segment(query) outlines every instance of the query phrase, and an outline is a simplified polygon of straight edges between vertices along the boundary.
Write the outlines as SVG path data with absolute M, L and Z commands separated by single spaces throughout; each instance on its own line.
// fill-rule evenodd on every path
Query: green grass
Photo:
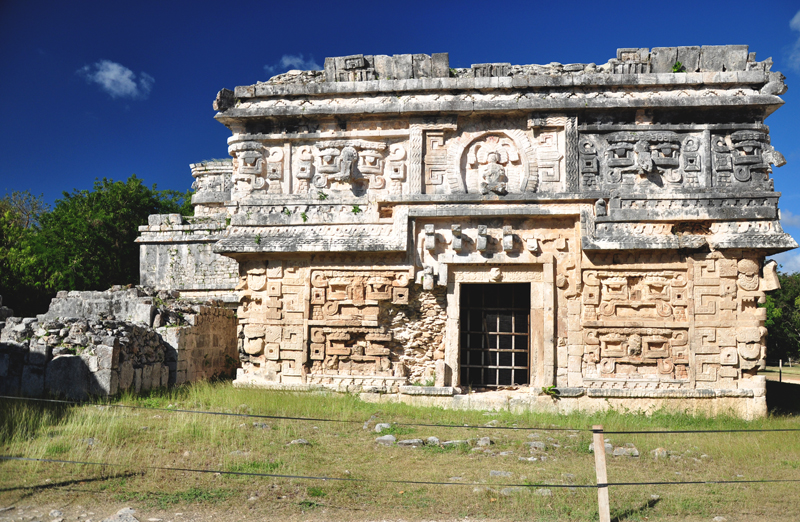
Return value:
M 126 395 L 113 402 L 130 406 L 330 419 L 334 422 L 206 415 L 160 410 L 50 404 L 9 400 L 0 400 L 0 455 L 114 463 L 113 467 L 10 461 L 0 462 L 0 504 L 70 502 L 85 504 L 122 502 L 171 510 L 212 509 L 227 514 L 246 509 L 248 515 L 285 520 L 342 520 L 488 518 L 494 520 L 591 520 L 597 518 L 595 489 L 554 489 L 551 497 L 535 495 L 538 485 L 567 483 L 594 484 L 594 455 L 588 452 L 591 433 L 584 431 L 536 431 L 536 426 L 584 429 L 601 423 L 607 431 L 686 429 L 755 429 L 800 428 L 800 418 L 794 415 L 776 415 L 750 422 L 730 417 L 708 418 L 657 412 L 649 416 L 621 414 L 617 412 L 558 414 L 462 411 L 412 407 L 404 404 L 362 402 L 357 396 L 326 393 L 296 393 L 237 388 L 222 382 L 195 384 L 142 397 Z M 639 459 L 607 457 L 610 482 L 633 482 L 778 478 L 800 479 L 800 435 L 796 432 L 764 433 L 652 434 L 607 435 L 615 446 L 633 442 L 642 454 Z M 800 512 L 796 483 L 771 484 L 611 487 L 612 510 L 622 520 L 696 520 L 747 512 L 758 520 L 780 520 L 784 514 Z M 391 433 L 400 438 L 471 440 L 472 446 L 403 448 L 377 445 L 374 424 L 392 423 Z M 327 481 L 228 474 L 177 472 L 152 467 L 353 479 Z M 524 461 L 518 457 L 543 456 L 525 445 L 534 439 L 547 443 L 546 460 Z M 663 446 L 680 459 L 655 461 L 649 452 Z M 465 485 L 446 486 L 392 483 L 396 480 L 454 482 Z M 474 441 L 486 435 L 495 443 L 485 451 L 473 451 Z M 523 491 L 502 496 L 503 484 L 531 485 Z M 478 428 L 491 420 L 516 430 Z M 510 471 L 511 477 L 490 477 L 490 470 Z M 307 446 L 288 444 L 299 437 L 312 443 Z M 406 426 L 410 423 L 448 425 L 456 427 Z M 484 493 L 473 491 L 476 483 L 491 488 Z

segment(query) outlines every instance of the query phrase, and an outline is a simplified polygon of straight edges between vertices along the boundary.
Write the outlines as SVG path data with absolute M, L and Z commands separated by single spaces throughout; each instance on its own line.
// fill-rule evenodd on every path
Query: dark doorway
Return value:
M 529 346 L 530 283 L 499 284 L 462 284 L 460 292 L 460 363 L 461 385 L 476 388 L 494 388 L 505 386 L 529 384 Z

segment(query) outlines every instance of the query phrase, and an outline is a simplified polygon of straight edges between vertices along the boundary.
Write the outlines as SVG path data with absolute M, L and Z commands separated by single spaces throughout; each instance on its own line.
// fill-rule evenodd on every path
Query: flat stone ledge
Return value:
M 558 388 L 553 388 L 559 398 L 568 398 L 579 397 L 583 396 L 586 392 L 586 388 L 576 387 L 562 387 Z
M 515 77 L 487 77 L 433 78 L 292 84 L 276 85 L 258 84 L 247 86 L 236 86 L 235 97 L 241 99 L 298 96 L 315 96 L 388 92 L 458 90 L 506 90 L 524 88 L 551 88 L 580 86 L 587 87 L 624 86 L 645 87 L 697 85 L 764 84 L 769 80 L 766 72 L 752 71 L 727 71 L 679 73 L 651 73 L 629 74 L 607 73 L 588 73 L 577 75 L 564 75 L 555 77 L 548 75 L 535 75 Z
M 715 390 L 711 389 L 671 389 L 639 390 L 590 388 L 586 390 L 588 397 L 597 398 L 677 398 L 710 399 L 724 397 L 733 397 L 750 398 L 754 397 L 753 390 L 745 389 L 740 390 L 720 389 Z
M 399 393 L 407 395 L 416 395 L 439 396 L 451 396 L 455 394 L 455 387 L 420 386 L 406 385 L 399 387 Z

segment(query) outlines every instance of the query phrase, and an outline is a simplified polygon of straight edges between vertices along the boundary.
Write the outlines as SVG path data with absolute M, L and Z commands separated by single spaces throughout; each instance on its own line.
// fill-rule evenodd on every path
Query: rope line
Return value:
M 276 478 L 310 480 L 358 482 L 389 483 L 398 484 L 425 485 L 481 486 L 488 486 L 488 484 L 456 482 L 421 481 L 388 479 L 364 479 L 348 477 L 333 477 L 275 474 L 268 473 L 244 472 L 187 468 L 178 468 L 154 466 L 144 466 L 145 469 L 165 471 L 174 471 L 198 473 L 207 473 L 225 475 L 250 476 Z M 8 456 L 0 456 L 0 460 L 7 460 L 37 462 L 86 465 L 116 467 L 125 467 L 123 464 L 82 461 L 75 461 L 55 459 L 44 459 Z M 595 485 L 534 484 L 490 484 L 494 487 L 578 488 L 595 488 Z
M 7 396 L 0 395 L 0 399 L 4 399 L 39 402 L 47 402 L 76 405 L 91 405 L 101 407 L 133 409 L 179 413 L 201 414 L 210 415 L 268 419 L 277 420 L 289 420 L 319 422 L 329 422 L 359 424 L 365 423 L 359 420 L 348 420 L 270 415 L 192 410 L 116 404 L 96 404 L 82 403 L 75 401 Z M 557 431 L 589 431 L 585 429 L 557 427 L 526 427 L 444 424 L 406 423 L 393 423 L 398 426 L 457 428 L 508 430 Z
M 337 477 L 294 475 L 216 470 L 189 468 L 178 468 L 154 466 L 144 466 L 145 469 L 176 472 L 184 472 L 242 476 L 250 476 L 289 479 L 354 482 L 365 482 L 399 484 L 424 485 L 473 486 L 490 486 L 482 483 L 419 481 L 391 479 L 364 479 L 348 477 Z M 493 487 L 557 488 L 575 488 L 588 489 L 603 488 L 612 486 L 681 485 L 737 484 L 754 483 L 791 483 L 800 482 L 800 479 L 759 479 L 755 480 L 712 480 L 688 481 L 618 482 L 599 483 L 595 485 L 543 484 L 527 484 L 511 483 L 489 484 Z M 82 461 L 75 461 L 56 459 L 47 459 L 7 456 L 0 456 L 0 460 L 71 464 L 116 467 L 125 467 L 123 464 Z
M 481 429 L 504 430 L 557 431 L 586 432 L 601 432 L 605 435 L 643 434 L 684 434 L 707 433 L 790 432 L 800 432 L 800 428 L 752 429 L 748 429 L 670 430 L 596 430 L 589 428 L 555 427 L 529 427 L 442 424 L 414 423 L 392 423 L 398 426 Z M 134 409 L 180 413 L 196 414 L 279 420 L 291 420 L 313 422 L 328 422 L 354 424 L 363 424 L 363 421 L 319 418 L 240 413 L 153 407 L 118 404 L 95 404 L 64 400 L 20 397 L 0 395 L 0 399 L 55 403 L 75 405 L 91 405 L 100 407 Z

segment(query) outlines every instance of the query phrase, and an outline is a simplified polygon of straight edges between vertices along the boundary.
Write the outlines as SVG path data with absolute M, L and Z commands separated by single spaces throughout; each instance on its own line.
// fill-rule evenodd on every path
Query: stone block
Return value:
M 700 70 L 700 47 L 696 46 L 683 46 L 677 48 L 677 61 L 680 61 L 687 73 L 695 72 Z
M 673 67 L 678 61 L 678 47 L 657 47 L 652 49 L 650 58 L 651 68 L 651 73 L 669 73 L 673 72 Z
M 449 57 L 449 53 L 433 53 L 431 56 L 431 76 L 437 78 L 446 78 L 450 76 Z
M 65 397 L 71 400 L 81 401 L 87 399 L 89 395 L 89 372 L 84 360 L 80 356 L 72 355 L 63 355 L 53 359 L 47 366 L 45 374 L 45 389 L 48 394 Z
M 391 56 L 383 55 L 374 55 L 374 67 L 379 80 L 390 80 L 395 78 L 394 65 L 394 61 Z
M 119 357 L 120 351 L 117 343 L 113 343 L 116 345 L 97 345 L 95 348 L 95 352 L 97 356 L 97 365 L 99 369 L 117 369 L 119 365 Z
M 582 368 L 582 356 L 570 355 L 568 361 L 568 372 L 573 372 L 580 373 Z
M 723 71 L 727 60 L 728 51 L 727 46 L 721 45 L 723 46 L 704 46 L 701 48 L 700 63 L 700 72 L 708 72 Z
M 119 390 L 119 375 L 117 371 L 110 369 L 103 369 L 90 374 L 90 384 L 89 391 L 92 395 L 99 396 L 112 396 L 117 394 Z
M 7 353 L 0 353 L 0 378 L 4 378 L 8 377 L 9 373 L 9 369 L 11 366 L 11 355 Z
M 401 80 L 413 78 L 413 59 L 411 54 L 403 54 L 399 55 L 394 55 L 394 70 L 396 79 Z
M 128 360 L 120 364 L 119 377 L 119 390 L 124 391 L 130 389 L 133 384 L 134 378 L 134 370 L 132 361 Z
M 562 368 L 567 368 L 568 362 L 568 348 L 566 344 L 559 344 L 557 347 L 557 352 L 556 356 L 557 360 L 557 367 Z
M 424 78 L 431 78 L 431 57 L 424 54 L 414 54 L 412 57 L 413 77 L 417 79 Z
M 169 386 L 170 382 L 170 369 L 166 365 L 162 365 L 161 370 L 160 387 L 165 388 Z
M 19 383 L 19 391 L 23 396 L 32 397 L 39 397 L 44 394 L 45 372 L 44 367 L 25 365 L 22 369 L 22 374 Z
M 52 358 L 52 347 L 46 344 L 37 342 L 30 342 L 26 363 L 30 365 L 43 366 Z
M 142 390 L 142 368 L 133 368 L 133 389 L 138 395 Z

